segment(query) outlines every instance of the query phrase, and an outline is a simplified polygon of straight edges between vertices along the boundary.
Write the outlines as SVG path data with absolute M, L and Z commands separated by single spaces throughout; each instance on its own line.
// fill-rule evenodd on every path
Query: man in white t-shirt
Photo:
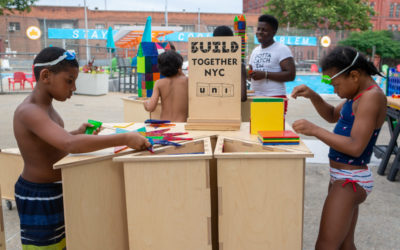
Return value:
M 278 28 L 278 22 L 276 18 L 270 15 L 261 15 L 258 20 L 256 35 L 260 45 L 254 49 L 251 55 L 249 63 L 250 68 L 249 72 L 249 76 L 251 79 L 251 84 L 256 96 L 265 96 L 286 98 L 286 92 L 285 81 L 294 81 L 296 73 L 294 61 L 291 51 L 287 46 L 274 41 L 273 37 L 275 36 Z M 285 99 L 285 115 L 287 110 L 287 99 Z

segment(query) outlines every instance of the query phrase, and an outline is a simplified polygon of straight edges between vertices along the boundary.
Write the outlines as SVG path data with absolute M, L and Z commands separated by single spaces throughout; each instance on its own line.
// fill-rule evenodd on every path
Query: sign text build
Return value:
M 241 86 L 241 40 L 239 36 L 233 37 L 214 37 L 192 38 L 189 39 L 188 59 L 189 63 L 189 113 L 186 128 L 207 130 L 212 127 L 214 131 L 217 125 L 219 129 L 226 130 L 233 130 L 240 128 L 241 112 L 241 104 L 240 100 Z

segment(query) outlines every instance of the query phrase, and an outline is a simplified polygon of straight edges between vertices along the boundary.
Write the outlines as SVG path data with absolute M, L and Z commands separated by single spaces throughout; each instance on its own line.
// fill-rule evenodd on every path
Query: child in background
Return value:
M 372 151 L 381 127 L 385 120 L 386 114 L 386 97 L 371 76 L 380 74 L 373 64 L 353 48 L 347 47 L 335 47 L 321 62 L 323 74 L 323 82 L 332 84 L 335 92 L 339 97 L 347 99 L 335 108 L 323 100 L 320 95 L 304 85 L 295 87 L 292 93 L 293 99 L 300 96 L 310 99 L 313 105 L 321 116 L 329 122 L 337 122 L 334 132 L 330 132 L 306 120 L 295 121 L 292 126 L 296 132 L 309 136 L 314 136 L 330 146 L 329 156 L 330 162 L 330 177 L 329 189 L 322 213 L 319 233 L 315 249 L 356 249 L 354 241 L 354 234 L 360 205 L 372 190 L 373 186 L 373 179 L 371 171 L 367 165 L 370 161 Z
M 247 96 L 246 75 L 246 67 L 244 63 L 242 63 L 241 66 L 241 101 L 244 102 L 247 100 Z M 234 36 L 233 31 L 227 26 L 223 25 L 216 27 L 216 28 L 213 33 L 213 37 L 219 37 L 230 36 Z
M 158 67 L 160 72 L 165 78 L 160 79 L 155 82 L 152 95 L 150 100 L 144 102 L 144 107 L 146 111 L 153 112 L 156 108 L 160 96 L 161 98 L 161 115 L 160 119 L 165 120 L 169 120 L 173 122 L 186 122 L 188 114 L 188 79 L 182 71 L 182 66 L 183 60 L 182 56 L 173 50 L 164 52 L 158 56 Z
M 284 106 L 284 113 L 287 113 L 288 102 L 286 98 L 286 89 L 285 82 L 294 80 L 296 75 L 296 70 L 293 56 L 289 47 L 273 40 L 277 32 L 279 24 L 278 20 L 274 16 L 263 14 L 258 19 L 256 34 L 258 42 L 261 44 L 252 51 L 249 62 L 249 76 L 251 79 L 251 86 L 254 91 L 256 96 L 261 96 L 285 98 Z
M 22 245 L 24 249 L 66 249 L 65 237 L 63 199 L 60 170 L 53 170 L 53 165 L 69 153 L 81 153 L 99 150 L 104 148 L 125 145 L 138 150 L 148 148 L 150 144 L 146 138 L 137 133 L 126 133 L 100 136 L 84 134 L 87 126 L 94 126 L 85 122 L 77 130 L 69 132 L 65 130 L 63 120 L 53 107 L 52 100 L 63 101 L 71 97 L 76 88 L 75 83 L 79 70 L 79 66 L 74 53 L 55 47 L 50 47 L 42 50 L 34 60 L 34 73 L 37 80 L 37 84 L 32 92 L 15 110 L 13 123 L 14 133 L 21 155 L 24 161 L 24 169 L 15 186 L 15 198 L 20 220 Z

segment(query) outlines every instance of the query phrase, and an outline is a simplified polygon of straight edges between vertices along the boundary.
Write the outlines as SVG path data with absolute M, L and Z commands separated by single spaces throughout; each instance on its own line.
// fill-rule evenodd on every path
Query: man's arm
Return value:
M 158 87 L 160 82 L 159 81 L 161 80 L 157 80 L 155 83 L 153 90 L 152 96 L 151 96 L 150 100 L 148 100 L 144 102 L 144 106 L 145 110 L 149 112 L 153 112 L 156 109 L 158 102 L 160 94 L 159 87 Z
M 265 79 L 265 78 L 273 80 L 279 82 L 283 82 L 292 81 L 295 79 L 296 73 L 295 65 L 293 57 L 288 57 L 280 62 L 280 66 L 282 70 L 281 72 L 275 72 L 253 71 L 250 75 L 252 79 L 257 80 Z
M 296 74 L 296 70 L 294 61 L 293 57 L 290 57 L 285 59 L 280 62 L 280 66 L 282 70 L 281 72 L 268 72 L 267 75 L 268 73 L 267 79 L 270 79 L 275 81 L 282 82 L 293 81 L 295 78 Z

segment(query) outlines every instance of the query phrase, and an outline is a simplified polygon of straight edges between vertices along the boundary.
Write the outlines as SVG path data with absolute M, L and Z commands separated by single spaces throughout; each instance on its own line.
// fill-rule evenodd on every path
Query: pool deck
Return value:
M 360 249 L 366 250 L 373 249 L 383 250 L 396 249 L 400 246 L 400 217 L 398 213 L 400 205 L 400 185 L 399 176 L 395 182 L 389 182 L 385 176 L 376 175 L 377 164 L 374 160 L 370 165 L 375 179 L 375 185 L 374 189 L 367 199 L 360 207 L 360 213 L 355 238 L 356 246 Z M 312 137 L 301 136 L 316 156 L 306 161 L 304 215 L 303 250 L 313 249 L 317 238 L 321 211 L 326 195 L 329 179 L 329 167 L 326 154 L 327 147 L 321 142 Z M 54 102 L 54 106 L 64 119 L 66 130 L 76 129 L 83 122 L 89 118 L 106 122 L 112 122 L 123 121 L 123 104 L 121 98 L 132 95 L 112 92 L 102 96 L 92 96 L 76 95 L 64 103 Z M 18 104 L 26 97 L 26 93 L 10 95 L 0 95 L 0 142 L 0 148 L 16 147 L 16 142 L 13 135 L 12 122 L 13 113 Z M 307 119 L 331 131 L 335 124 L 330 124 L 321 119 L 308 100 L 301 98 L 295 100 L 290 98 L 286 121 L 291 124 L 298 119 Z M 7 210 L 3 199 L 3 211 L 5 222 L 6 241 L 8 250 L 20 250 L 19 221 L 16 209 L 11 211 Z M 387 144 L 390 137 L 386 122 L 378 139 L 378 144 Z M 325 100 L 334 105 L 339 103 L 341 99 L 334 95 L 324 95 Z

